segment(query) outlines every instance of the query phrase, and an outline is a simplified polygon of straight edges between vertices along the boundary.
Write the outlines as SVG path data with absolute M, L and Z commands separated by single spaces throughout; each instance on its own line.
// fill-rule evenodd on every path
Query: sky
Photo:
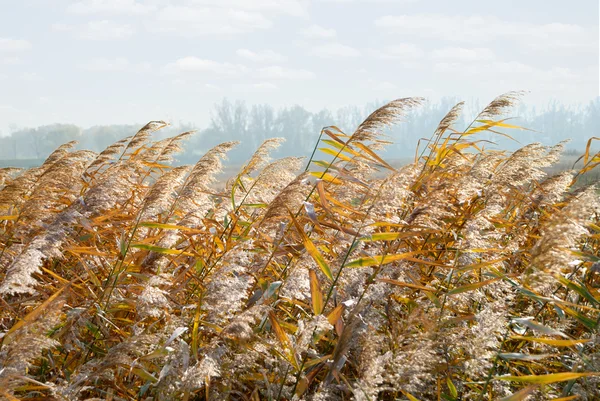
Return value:
M 214 104 L 224 98 L 283 107 L 298 104 L 312 111 L 420 95 L 434 101 L 446 96 L 484 103 L 509 90 L 527 90 L 526 104 L 543 105 L 555 98 L 566 104 L 585 104 L 599 95 L 599 0 L 505 0 L 501 2 L 474 0 L 55 0 L 0 0 L 0 134 L 16 127 L 30 127 L 59 122 L 84 126 L 119 123 L 144 123 L 151 120 L 185 121 L 206 127 Z

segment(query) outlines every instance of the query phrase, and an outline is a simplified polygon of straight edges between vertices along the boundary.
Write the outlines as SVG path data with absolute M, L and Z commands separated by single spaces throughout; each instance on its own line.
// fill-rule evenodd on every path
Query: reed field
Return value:
M 330 125 L 319 133 L 311 159 L 288 157 L 272 161 L 269 155 L 283 142 L 280 138 L 267 139 L 241 169 L 226 180 L 217 182 L 229 151 L 240 144 L 226 141 L 207 152 L 195 165 L 172 167 L 169 163 L 192 132 L 155 142 L 151 134 L 167 125 L 161 121 L 151 122 L 131 137 L 115 143 L 100 153 L 73 149 L 73 142 L 59 147 L 41 166 L 28 169 L 0 168 L 0 400 L 358 400 L 600 400 L 600 196 L 592 178 L 600 156 L 589 151 L 599 138 L 591 138 L 575 169 L 550 173 L 560 158 L 564 143 L 549 147 L 534 143 L 513 152 L 487 150 L 487 142 L 478 138 L 481 133 L 518 137 L 520 130 L 504 117 L 522 93 L 511 92 L 495 98 L 463 132 L 452 129 L 463 103 L 452 108 L 433 133 L 423 134 L 413 162 L 395 169 L 378 155 L 388 143 L 382 131 L 423 101 L 418 98 L 397 99 L 376 110 L 350 134 Z

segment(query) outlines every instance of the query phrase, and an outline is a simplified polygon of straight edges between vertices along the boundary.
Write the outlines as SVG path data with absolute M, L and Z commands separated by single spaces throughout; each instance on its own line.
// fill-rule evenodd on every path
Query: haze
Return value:
M 279 107 L 297 105 L 314 112 L 408 96 L 425 96 L 435 103 L 444 97 L 482 104 L 509 90 L 529 90 L 525 105 L 543 107 L 553 100 L 575 107 L 584 107 L 598 97 L 599 77 L 598 1 L 590 0 L 573 2 L 540 0 L 488 2 L 470 0 L 444 1 L 404 0 L 391 1 L 329 0 L 78 0 L 3 0 L 0 30 L 0 130 L 4 135 L 19 128 L 55 123 L 70 123 L 83 127 L 111 124 L 142 124 L 151 120 L 185 121 L 199 127 L 208 127 L 214 104 L 224 98 Z

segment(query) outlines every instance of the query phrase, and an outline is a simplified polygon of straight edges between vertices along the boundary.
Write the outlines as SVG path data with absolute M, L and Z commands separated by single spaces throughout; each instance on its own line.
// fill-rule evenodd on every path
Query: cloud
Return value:
M 13 56 L 10 56 L 6 57 L 0 57 L 0 65 L 17 65 L 22 63 L 22 59 L 19 57 Z
M 481 43 L 500 38 L 509 38 L 525 42 L 532 41 L 550 41 L 556 39 L 563 39 L 567 36 L 579 40 L 585 39 L 585 30 L 579 25 L 557 23 L 543 24 L 538 24 L 507 21 L 491 16 L 474 15 L 470 16 L 457 16 L 434 14 L 417 14 L 413 15 L 384 16 L 375 20 L 375 26 L 385 32 L 410 36 L 417 36 L 455 42 Z
M 397 44 L 399 45 L 387 46 L 380 50 L 373 50 L 371 53 L 376 57 L 381 59 L 398 60 L 412 60 L 419 59 L 423 57 L 425 53 L 422 49 L 413 44 Z
M 438 60 L 447 60 L 470 61 L 474 62 L 477 61 L 487 61 L 495 59 L 495 54 L 491 49 L 485 48 L 474 48 L 452 47 L 444 47 L 446 48 L 436 49 L 431 54 L 431 58 Z
M 246 11 L 241 9 L 229 8 L 225 9 L 217 8 L 178 6 L 167 6 L 160 11 L 155 20 L 148 23 L 148 29 L 163 32 L 168 32 L 185 36 L 222 35 L 232 35 L 253 32 L 259 30 L 264 30 L 272 27 L 272 21 L 261 13 L 252 11 Z
M 441 62 L 434 64 L 433 70 L 439 78 L 445 80 L 450 78 L 456 82 L 463 82 L 468 79 L 490 89 L 501 86 L 501 90 L 518 89 L 531 90 L 539 93 L 543 91 L 553 95 L 562 90 L 569 91 L 575 90 L 580 91 L 589 91 L 589 74 L 584 71 L 574 71 L 573 69 L 560 67 L 542 68 L 516 61 L 501 62 L 500 61 L 478 63 L 466 62 Z
M 42 81 L 42 77 L 36 72 L 35 72 L 25 71 L 27 72 L 22 72 L 19 76 L 20 79 L 27 82 L 37 82 Z
M 243 58 L 247 59 L 251 61 L 258 62 L 277 63 L 286 61 L 286 57 L 282 55 L 271 50 L 265 50 L 257 52 L 252 51 L 248 49 L 238 49 L 236 52 L 237 55 Z
M 394 84 L 388 81 L 380 81 L 372 79 L 369 79 L 366 83 L 367 90 L 368 89 L 379 91 L 388 91 L 392 90 L 397 89 L 397 85 Z
M 156 10 L 156 6 L 143 4 L 135 0 L 81 0 L 72 4 L 67 7 L 67 12 L 75 14 L 96 14 L 100 13 L 105 14 L 146 14 L 155 10 Z
M 309 80 L 315 78 L 315 74 L 310 71 L 302 69 L 298 69 L 286 68 L 279 66 L 270 66 L 268 67 L 260 68 L 258 71 L 258 76 L 263 79 L 278 79 L 301 80 Z
M 220 91 L 223 89 L 219 86 L 214 84 L 208 83 L 204 84 L 204 86 L 205 90 L 215 91 Z
M 320 45 L 313 48 L 313 54 L 323 58 L 352 58 L 357 57 L 361 55 L 360 51 L 352 47 L 338 43 L 327 43 L 329 44 Z
M 99 21 L 91 21 L 84 25 L 71 27 L 71 30 L 74 30 L 80 38 L 90 40 L 121 40 L 130 38 L 135 32 L 134 28 L 128 24 L 121 24 L 108 20 L 101 20 Z M 68 28 L 60 27 L 60 28 L 68 30 Z
M 265 90 L 273 90 L 278 89 L 277 85 L 274 84 L 269 82 L 260 82 L 252 84 L 252 86 L 254 89 Z
M 245 83 L 234 85 L 235 90 L 243 91 L 264 92 L 269 92 L 277 90 L 278 86 L 273 83 L 269 82 L 257 82 L 255 83 Z
M 233 76 L 244 75 L 249 70 L 243 65 L 235 64 L 224 62 L 219 62 L 212 60 L 202 59 L 195 57 L 185 57 L 177 60 L 173 63 L 168 64 L 165 68 L 166 73 L 210 73 L 218 75 Z
M 417 3 L 422 0 L 319 0 L 320 2 L 339 3 L 384 3 L 405 4 Z
M 80 63 L 79 67 L 88 71 L 99 72 L 142 72 L 151 70 L 151 65 L 148 63 L 133 64 L 124 58 L 106 59 L 108 58 L 97 58 L 81 64 Z
M 254 11 L 270 14 L 280 14 L 298 17 L 307 17 L 309 2 L 304 0 L 202 0 L 198 2 L 203 5 L 208 6 L 236 9 Z
M 5 52 L 15 52 L 27 50 L 31 48 L 32 46 L 30 42 L 26 40 L 20 39 L 0 38 L 0 51 Z
M 301 35 L 307 38 L 332 38 L 336 37 L 336 33 L 335 29 L 331 28 L 325 28 L 318 25 L 314 24 L 300 31 Z

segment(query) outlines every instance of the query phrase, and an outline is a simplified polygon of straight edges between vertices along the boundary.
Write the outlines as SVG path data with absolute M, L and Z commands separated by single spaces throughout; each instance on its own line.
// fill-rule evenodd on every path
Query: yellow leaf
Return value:
M 327 318 L 330 324 L 335 325 L 337 321 L 341 318 L 344 307 L 342 303 L 335 307 L 332 312 L 327 316 Z
M 362 155 L 356 151 L 351 147 L 348 145 L 343 145 L 335 141 L 329 140 L 322 140 L 322 142 L 326 143 L 342 151 L 342 152 L 346 152 L 352 155 L 357 157 L 362 158 Z
M 4 216 L 0 216 L 0 220 L 15 220 L 20 216 L 18 215 L 2 215 Z
M 87 254 L 87 255 L 102 256 L 106 258 L 107 254 L 100 251 L 96 248 L 94 247 L 76 246 L 73 246 L 66 248 L 66 252 L 67 251 L 76 255 Z
M 162 169 L 171 169 L 172 167 L 172 166 L 164 164 L 151 162 L 142 162 L 143 165 L 150 167 Z
M 539 384 L 547 384 L 578 379 L 582 377 L 596 376 L 600 375 L 600 373 L 596 372 L 577 373 L 573 372 L 565 372 L 563 373 L 558 373 L 542 375 L 535 375 L 513 376 L 499 376 L 494 378 L 498 380 L 511 381 Z
M 509 396 L 503 398 L 498 401 L 519 401 L 523 400 L 529 396 L 532 392 L 536 390 L 538 386 L 537 385 L 533 385 L 525 388 Z
M 491 127 L 498 127 L 514 129 L 526 129 L 526 128 L 514 125 L 504 123 L 505 120 L 496 121 L 490 120 L 476 120 L 476 121 L 490 126 Z
M 20 401 L 19 399 L 13 396 L 9 393 L 1 389 L 0 390 L 0 395 L 2 395 L 9 401 Z
M 333 156 L 337 156 L 340 159 L 348 162 L 352 162 L 353 160 L 352 158 L 348 156 L 341 152 L 328 148 L 320 148 L 318 149 L 325 153 Z
M 139 225 L 140 227 L 157 228 L 169 230 L 193 231 L 195 231 L 199 232 L 199 230 L 195 230 L 188 227 L 178 225 L 166 224 L 151 222 L 141 222 Z
M 343 182 L 334 176 L 328 173 L 318 172 L 310 172 L 310 175 L 314 176 L 325 181 L 330 182 L 334 184 L 343 184 L 341 183 Z
M 315 315 L 321 315 L 323 308 L 323 297 L 317 275 L 314 270 L 310 269 L 309 271 L 310 281 L 310 287 L 313 311 Z
M 582 344 L 590 341 L 589 339 L 575 340 L 559 340 L 548 338 L 541 338 L 522 336 L 511 336 L 512 339 L 529 341 L 534 342 L 542 343 L 558 347 L 569 346 L 573 346 L 578 344 Z
M 390 279 L 380 279 L 376 281 L 384 282 L 395 285 L 399 286 L 427 291 L 435 292 L 436 290 L 433 288 L 428 287 L 414 284 L 410 283 L 402 282 Z
M 327 263 L 322 255 L 318 250 L 314 244 L 306 234 L 291 212 L 288 211 L 295 226 L 297 230 L 302 237 L 304 246 L 307 251 L 317 264 L 322 272 L 333 282 L 333 276 L 329 267 Z
M 391 241 L 399 239 L 404 238 L 414 237 L 439 232 L 439 230 L 422 230 L 424 231 L 396 232 L 387 232 L 375 233 L 360 239 L 362 241 L 368 242 L 377 241 Z
M 390 263 L 399 260 L 405 259 L 420 252 L 415 251 L 414 252 L 410 252 L 398 254 L 384 255 L 378 255 L 376 256 L 359 258 L 344 265 L 344 267 L 364 267 L 378 265 L 382 265 Z
M 69 285 L 67 284 L 53 294 L 45 301 L 36 308 L 29 313 L 21 320 L 14 324 L 4 337 L 3 344 L 5 345 L 9 343 L 12 339 L 11 335 L 26 324 L 30 323 L 36 320 L 49 306 L 52 302 L 62 294 Z
M 374 152 L 369 148 L 363 144 L 359 142 L 355 142 L 354 144 L 369 155 L 375 160 L 382 165 L 390 170 L 395 171 L 395 169 L 382 159 Z
M 174 249 L 164 248 L 148 244 L 138 243 L 132 245 L 129 247 L 147 250 L 158 253 L 170 255 L 194 256 L 194 254 Z
M 286 353 L 290 363 L 292 363 L 298 370 L 298 364 L 294 353 L 292 347 L 292 345 L 287 334 L 283 329 L 279 323 L 275 315 L 272 311 L 269 311 L 269 319 L 276 336 Z
M 453 295 L 465 292 L 471 291 L 492 283 L 496 281 L 500 280 L 500 278 L 495 278 L 493 279 L 489 279 L 484 281 L 466 285 L 452 289 L 452 290 L 448 291 L 447 295 Z
M 418 399 L 406 391 L 402 390 L 401 390 L 404 395 L 411 401 L 419 401 Z

